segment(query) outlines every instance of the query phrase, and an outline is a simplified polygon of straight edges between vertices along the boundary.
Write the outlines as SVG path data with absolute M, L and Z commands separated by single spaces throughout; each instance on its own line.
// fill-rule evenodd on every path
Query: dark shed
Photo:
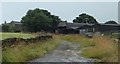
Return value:
M 95 24 L 81 23 L 71 23 L 63 22 L 59 24 L 58 27 L 58 33 L 68 34 L 72 33 L 70 34 L 85 34 L 87 32 L 116 32 L 120 31 L 120 24 L 105 24 L 99 23 Z

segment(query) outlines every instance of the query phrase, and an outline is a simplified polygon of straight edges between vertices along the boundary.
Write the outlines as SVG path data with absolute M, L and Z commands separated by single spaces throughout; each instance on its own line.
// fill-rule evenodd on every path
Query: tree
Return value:
M 118 23 L 112 20 L 110 21 L 108 21 L 104 24 L 116 24 Z
M 52 24 L 52 29 L 54 33 L 55 31 L 56 30 L 59 23 L 62 22 L 59 18 L 58 16 L 52 15 L 51 14 Z
M 46 10 L 42 10 L 38 8 L 37 8 L 33 10 L 29 10 L 25 16 L 23 17 L 22 18 L 21 22 L 22 22 L 24 27 L 26 27 L 28 31 L 33 32 L 37 32 L 42 30 L 47 31 L 51 31 L 57 28 L 57 24 L 61 21 L 58 16 L 51 15 L 51 13 Z
M 75 23 L 88 23 L 93 24 L 98 23 L 94 17 L 89 15 L 85 13 L 83 13 L 78 16 L 80 17 L 75 17 L 77 18 L 72 21 Z
M 9 32 L 9 26 L 6 24 L 2 24 L 2 32 Z

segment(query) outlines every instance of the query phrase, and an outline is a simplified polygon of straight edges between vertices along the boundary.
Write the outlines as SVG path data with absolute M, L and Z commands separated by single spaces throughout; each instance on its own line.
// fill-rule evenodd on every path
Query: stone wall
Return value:
M 28 39 L 20 38 L 9 38 L 2 40 L 2 45 L 3 49 L 5 47 L 12 47 L 12 45 L 14 45 L 24 42 L 26 46 L 27 45 L 30 43 L 36 43 L 44 40 L 51 39 L 52 39 L 52 36 L 50 35 L 46 35 L 44 36 L 37 36 L 33 38 L 26 38 Z

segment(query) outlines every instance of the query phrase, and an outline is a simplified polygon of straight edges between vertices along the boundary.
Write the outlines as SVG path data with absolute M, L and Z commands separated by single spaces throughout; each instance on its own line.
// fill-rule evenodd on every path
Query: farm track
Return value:
M 73 43 L 68 41 L 63 40 L 62 42 L 61 40 L 61 44 L 53 51 L 47 54 L 41 58 L 38 58 L 27 62 L 96 62 L 97 60 L 98 59 L 85 58 L 80 55 L 80 53 L 83 51 L 78 51 L 78 49 L 80 45 L 80 44 Z

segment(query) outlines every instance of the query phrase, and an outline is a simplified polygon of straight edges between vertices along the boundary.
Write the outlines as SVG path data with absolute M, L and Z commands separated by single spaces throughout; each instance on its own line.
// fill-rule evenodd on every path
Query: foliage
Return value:
M 72 21 L 75 23 L 88 23 L 93 24 L 98 23 L 94 17 L 84 13 L 83 13 L 78 16 L 80 17 L 75 17 L 77 18 Z
M 104 24 L 117 24 L 117 22 L 113 21 L 109 21 Z
M 2 32 L 9 32 L 10 30 L 9 31 L 9 26 L 6 24 L 2 24 Z
M 56 29 L 59 22 L 61 21 L 58 16 L 51 15 L 51 13 L 46 10 L 42 10 L 42 9 L 37 8 L 33 10 L 29 10 L 25 16 L 23 17 L 22 18 L 21 22 L 22 22 L 24 27 L 26 27 L 28 31 L 33 32 L 37 32 L 42 30 L 47 31 L 55 30 Z
M 6 21 L 1 25 L 2 27 L 2 32 L 19 32 L 20 28 L 16 25 L 11 23 L 6 23 Z M 22 27 L 21 25 L 20 27 Z M 12 22 L 12 21 L 11 20 L 11 22 Z

